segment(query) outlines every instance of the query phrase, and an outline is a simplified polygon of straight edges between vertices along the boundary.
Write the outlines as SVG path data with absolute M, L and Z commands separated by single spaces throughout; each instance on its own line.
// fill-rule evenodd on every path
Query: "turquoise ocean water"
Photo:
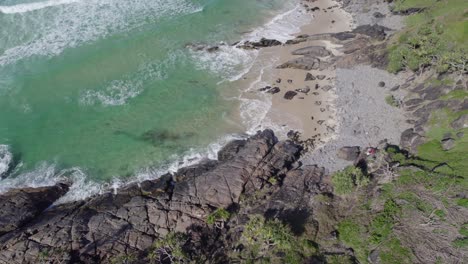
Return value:
M 273 17 L 294 7 L 297 2 L 280 0 L 22 0 L 0 0 L 0 145 L 8 148 L 15 158 L 9 164 L 15 167 L 8 178 L 0 182 L 0 191 L 11 185 L 43 180 L 67 168 L 78 168 L 87 181 L 104 182 L 131 177 L 145 168 L 157 168 L 191 151 L 202 149 L 228 134 L 242 132 L 246 129 L 240 120 L 232 117 L 239 107 L 239 102 L 225 96 L 236 92 L 225 90 L 236 89 L 229 82 L 244 73 L 255 54 L 225 46 L 216 54 L 192 51 L 185 46 L 190 43 L 231 43 L 241 40 L 253 30 L 264 25 Z

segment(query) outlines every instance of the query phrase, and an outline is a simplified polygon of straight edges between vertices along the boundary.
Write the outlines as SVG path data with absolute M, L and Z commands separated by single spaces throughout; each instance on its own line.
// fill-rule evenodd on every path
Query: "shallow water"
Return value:
M 25 174 L 35 170 L 39 171 L 51 164 L 60 169 L 75 167 L 84 172 L 87 178 L 96 181 L 108 181 L 113 178 L 130 177 L 143 168 L 157 167 L 186 153 L 206 146 L 227 134 L 245 131 L 246 126 L 231 114 L 239 109 L 239 103 L 227 94 L 235 96 L 236 92 L 222 90 L 235 89 L 229 82 L 242 75 L 255 57 L 255 53 L 232 48 L 228 45 L 221 47 L 220 53 L 194 52 L 185 47 L 187 43 L 231 43 L 250 35 L 259 38 L 260 32 L 247 33 L 275 15 L 295 7 L 296 1 L 269 0 L 78 0 L 0 0 L 0 144 L 8 145 L 20 165 L 12 176 L 42 177 L 36 174 Z M 275 34 L 266 30 L 263 34 Z

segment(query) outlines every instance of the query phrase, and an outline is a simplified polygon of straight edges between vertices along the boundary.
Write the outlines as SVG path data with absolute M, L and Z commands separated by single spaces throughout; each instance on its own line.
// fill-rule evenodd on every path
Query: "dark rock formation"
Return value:
M 10 191 L 0 196 L 0 235 L 19 228 L 24 224 L 30 221 L 36 217 L 62 196 L 68 191 L 68 186 L 64 184 L 60 184 L 51 187 L 33 188 L 29 188 Z
M 315 70 L 320 68 L 320 60 L 317 58 L 313 56 L 305 56 L 295 59 L 293 59 L 277 67 L 280 69 L 285 68 L 301 69 L 306 70 Z
M 302 148 L 291 141 L 278 142 L 272 131 L 266 130 L 246 140 L 236 140 L 227 145 L 219 154 L 219 161 L 205 161 L 198 165 L 182 169 L 173 175 L 167 174 L 158 179 L 130 185 L 113 193 L 106 193 L 81 201 L 53 206 L 45 211 L 56 199 L 65 193 L 67 187 L 63 185 L 37 189 L 13 191 L 1 196 L 2 206 L 1 225 L 3 234 L 0 238 L 0 263 L 38 263 L 38 261 L 68 263 L 85 263 L 110 262 L 121 257 L 133 256 L 140 263 L 148 263 L 148 255 L 154 242 L 173 232 L 186 233 L 190 238 L 190 252 L 205 259 L 208 263 L 226 263 L 227 259 L 222 252 L 226 246 L 223 242 L 225 238 L 235 243 L 236 235 L 223 238 L 218 236 L 244 223 L 250 213 L 258 213 L 267 216 L 276 216 L 292 226 L 294 232 L 317 232 L 310 224 L 312 211 L 308 208 L 310 197 L 320 192 L 330 190 L 326 184 L 322 183 L 323 169 L 312 166 L 301 167 L 296 163 Z M 226 208 L 235 212 L 238 216 L 221 231 L 206 224 L 206 218 L 216 208 Z M 276 186 L 269 182 L 272 177 L 282 184 Z M 258 199 L 258 193 L 264 193 L 264 199 Z
M 375 39 L 379 40 L 383 40 L 387 37 L 385 31 L 389 31 L 390 29 L 380 25 L 375 24 L 373 25 L 365 25 L 359 26 L 351 32 L 368 36 Z
M 297 92 L 293 91 L 289 91 L 285 93 L 284 98 L 284 99 L 291 100 L 297 95 Z
M 316 80 L 316 76 L 315 78 L 312 73 L 307 73 L 306 76 L 305 81 L 311 81 Z
M 360 147 L 358 146 L 354 146 L 352 147 L 344 147 L 338 150 L 337 155 L 338 158 L 349 161 L 354 161 L 359 157 L 360 153 Z
M 256 42 L 254 42 L 248 41 L 238 46 L 239 48 L 250 49 L 255 49 L 269 47 L 282 45 L 283 43 L 279 41 L 274 39 L 270 39 L 262 38 L 262 39 Z
M 331 55 L 331 52 L 324 47 L 322 46 L 310 46 L 304 48 L 298 49 L 292 52 L 293 55 L 309 55 L 319 57 L 326 57 Z

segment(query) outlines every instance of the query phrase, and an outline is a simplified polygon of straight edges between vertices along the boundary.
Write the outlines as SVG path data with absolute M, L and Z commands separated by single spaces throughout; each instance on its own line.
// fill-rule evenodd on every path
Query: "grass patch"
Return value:
M 448 165 L 440 167 L 437 171 L 444 174 L 451 175 L 461 176 L 465 178 L 468 177 L 468 162 L 466 162 L 466 157 L 468 154 L 468 136 L 467 138 L 468 129 L 467 128 L 457 131 L 450 127 L 450 123 L 464 114 L 468 114 L 467 110 L 456 113 L 454 113 L 446 109 L 441 109 L 441 110 L 434 112 L 429 123 L 431 127 L 429 131 L 425 134 L 428 140 L 425 144 L 420 145 L 418 149 L 418 155 L 421 159 L 430 161 L 439 164 L 444 163 Z M 465 135 L 461 138 L 456 138 L 454 148 L 447 151 L 443 150 L 441 142 L 444 136 L 448 133 L 452 134 L 454 138 L 458 132 L 465 132 Z
M 340 223 L 339 224 L 337 229 L 339 234 L 339 238 L 348 246 L 353 248 L 356 256 L 359 261 L 363 263 L 367 263 L 367 256 L 369 255 L 369 251 L 367 248 L 367 243 L 366 230 L 364 226 L 355 222 L 351 220 L 345 220 Z
M 412 260 L 412 255 L 410 249 L 407 248 L 402 246 L 400 241 L 396 238 L 391 238 L 385 245 L 381 251 L 380 254 L 381 263 L 390 264 L 409 264 L 414 263 Z
M 453 241 L 453 243 L 452 243 L 454 247 L 460 248 L 464 248 L 468 247 L 468 237 L 463 237 L 465 238 L 459 238 Z
M 463 206 L 462 207 L 468 208 L 468 199 L 466 198 L 459 198 L 456 200 L 456 204 L 459 206 Z
M 349 166 L 341 171 L 335 173 L 332 177 L 332 185 L 333 183 L 335 193 L 341 195 L 348 194 L 354 191 L 358 188 L 364 187 L 368 185 L 370 181 L 369 177 L 364 174 L 361 169 L 353 166 Z
M 389 61 L 388 70 L 395 73 L 404 69 L 409 69 L 413 71 L 417 71 L 428 66 L 434 66 L 438 72 L 451 72 L 458 71 L 462 72 L 466 70 L 467 50 L 467 45 L 468 31 L 464 30 L 468 27 L 468 22 L 466 21 L 468 2 L 461 0 L 442 1 L 432 0 L 398 0 L 394 2 L 394 11 L 403 11 L 412 8 L 426 8 L 422 13 L 412 15 L 406 18 L 406 27 L 404 31 L 395 36 L 394 43 L 389 50 Z

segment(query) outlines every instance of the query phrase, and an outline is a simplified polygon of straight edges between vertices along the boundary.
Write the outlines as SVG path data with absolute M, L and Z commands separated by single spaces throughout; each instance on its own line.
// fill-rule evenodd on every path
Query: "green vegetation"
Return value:
M 352 257 L 345 255 L 328 255 L 330 256 L 326 256 L 326 263 L 329 264 L 354 264 L 355 262 Z
M 364 263 L 367 263 L 367 257 L 369 253 L 369 250 L 367 246 L 366 227 L 361 223 L 359 224 L 349 219 L 347 219 L 341 222 L 340 222 L 337 228 L 339 235 L 339 239 L 343 241 L 346 245 L 353 248 L 355 252 L 357 259 Z
M 241 240 L 245 247 L 241 257 L 251 263 L 302 263 L 306 258 L 311 256 L 316 253 L 316 249 L 312 241 L 310 241 L 304 238 L 294 236 L 290 229 L 278 220 L 265 220 L 264 217 L 255 214 L 245 226 Z
M 459 238 L 454 241 L 453 240 L 453 245 L 458 248 L 463 248 L 468 247 L 468 237 L 463 237 L 465 238 Z
M 335 173 L 332 177 L 332 183 L 334 187 L 335 193 L 342 195 L 343 194 L 348 194 L 354 191 L 358 188 L 364 187 L 368 185 L 370 181 L 369 177 L 364 174 L 360 168 L 352 166 L 349 166 L 343 170 Z
M 214 223 L 217 227 L 221 228 L 223 227 L 225 222 L 229 219 L 231 215 L 230 214 L 228 211 L 222 208 L 219 208 L 216 210 L 208 216 L 206 222 L 210 225 L 214 225 Z
M 396 0 L 394 11 L 403 11 L 412 8 L 426 8 L 423 12 L 409 16 L 406 20 L 407 27 L 403 32 L 396 36 L 394 43 L 390 48 L 389 53 L 389 61 L 388 70 L 391 72 L 397 72 L 406 68 L 415 71 L 417 71 L 428 66 L 434 66 L 438 72 L 463 72 L 467 70 L 466 62 L 468 58 L 467 53 L 467 45 L 468 31 L 465 30 L 468 26 L 466 19 L 468 4 L 465 0 L 440 1 L 436 0 Z
M 399 104 L 395 97 L 393 95 L 389 95 L 385 97 L 385 100 L 388 105 L 395 107 L 399 107 Z
M 185 234 L 179 233 L 169 233 L 164 238 L 159 240 L 154 243 L 147 257 L 151 262 L 159 263 L 163 263 L 169 261 L 172 263 L 183 263 L 189 258 L 183 249 L 183 246 L 188 242 L 188 238 Z
M 468 177 L 468 164 L 466 161 L 466 157 L 468 150 L 468 136 L 467 138 L 468 129 L 454 130 L 449 124 L 464 114 L 468 114 L 468 111 L 463 111 L 456 113 L 450 111 L 446 109 L 442 109 L 432 113 L 432 118 L 429 123 L 431 127 L 429 131 L 425 135 L 428 139 L 426 143 L 418 147 L 418 155 L 421 159 L 429 161 L 436 165 L 441 164 L 447 164 L 438 168 L 436 172 L 455 176 Z M 451 137 L 455 139 L 454 147 L 447 151 L 443 149 L 441 141 L 448 133 Z M 455 135 L 460 132 L 464 132 L 463 137 L 459 138 Z
M 127 255 L 124 255 L 116 256 L 110 259 L 109 262 L 112 264 L 129 264 L 134 263 L 137 259 L 137 257 L 135 255 L 131 254 Z

